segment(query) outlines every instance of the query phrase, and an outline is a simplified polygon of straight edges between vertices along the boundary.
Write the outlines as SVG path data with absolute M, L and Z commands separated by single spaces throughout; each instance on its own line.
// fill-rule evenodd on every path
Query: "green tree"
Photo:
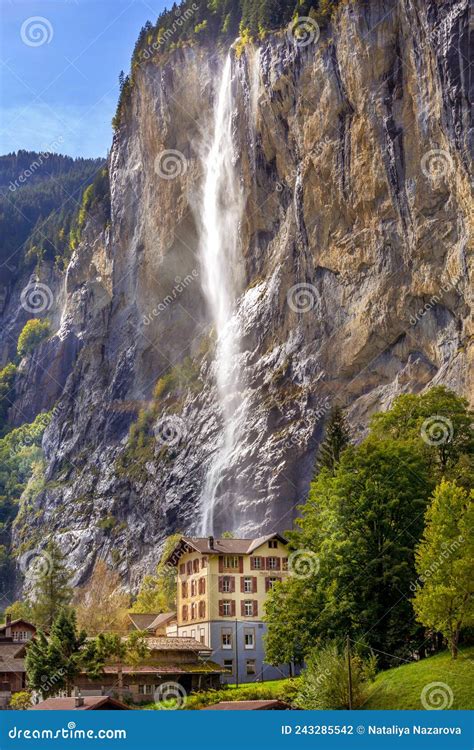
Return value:
M 315 644 L 350 633 L 359 637 L 367 633 L 368 645 L 392 655 L 409 650 L 416 630 L 412 609 L 403 591 L 407 592 L 414 577 L 414 543 L 420 538 L 423 526 L 423 515 L 433 484 L 423 450 L 412 441 L 405 443 L 392 440 L 378 441 L 369 438 L 359 446 L 346 448 L 333 477 L 325 468 L 312 484 L 308 500 L 297 523 L 299 531 L 289 533 L 291 549 L 289 579 L 269 594 L 265 612 L 268 624 L 267 659 L 275 664 L 297 657 L 298 651 L 306 655 Z
M 142 583 L 138 596 L 132 607 L 132 612 L 139 613 L 158 613 L 175 610 L 176 606 L 176 569 L 172 566 L 166 563 L 166 559 L 181 537 L 181 534 L 173 534 L 166 539 L 160 561 L 157 566 L 155 576 L 145 576 Z
M 84 667 L 86 653 L 83 649 L 86 639 L 86 632 L 77 632 L 76 617 L 73 610 L 61 610 L 52 625 L 49 640 L 45 635 L 43 631 L 39 630 L 35 638 L 31 642 L 28 648 L 25 661 L 28 683 L 31 689 L 39 692 L 43 698 L 56 695 L 64 690 L 70 696 L 75 679 Z
M 108 633 L 101 633 L 92 641 L 88 645 L 85 657 L 88 673 L 93 678 L 98 679 L 102 676 L 104 667 L 108 663 L 114 663 L 117 669 L 118 697 L 123 697 L 123 665 L 137 667 L 149 653 L 147 643 L 146 634 L 139 631 L 133 631 L 129 636 L 123 637 L 118 634 Z
M 41 627 L 49 630 L 60 611 L 69 605 L 72 599 L 72 590 L 69 584 L 71 575 L 65 563 L 65 558 L 56 542 L 51 540 L 40 555 L 41 561 L 35 583 L 33 595 L 33 612 L 34 622 Z
M 307 659 L 306 667 L 302 674 L 300 689 L 295 701 L 295 705 L 306 710 L 340 710 L 349 708 L 348 657 L 346 648 L 336 641 L 331 641 L 323 646 L 312 650 Z M 363 658 L 360 654 L 356 653 L 351 656 L 352 696 L 352 708 L 356 709 L 362 706 L 367 697 L 369 682 L 374 679 L 376 670 L 376 660 L 372 654 Z
M 0 372 L 0 438 L 6 429 L 5 423 L 8 411 L 14 400 L 14 385 L 17 369 L 15 365 L 9 362 Z
M 9 704 L 9 708 L 12 710 L 26 710 L 30 708 L 32 701 L 32 697 L 29 691 L 24 690 L 14 693 L 10 699 Z
M 435 458 L 439 474 L 443 475 L 454 467 L 462 455 L 472 454 L 474 447 L 474 438 L 472 428 L 473 414 L 468 408 L 468 401 L 444 386 L 436 386 L 421 394 L 403 394 L 396 399 L 389 411 L 374 415 L 371 422 L 372 434 L 382 439 L 388 436 L 398 439 L 422 439 L 428 453 Z
M 18 339 L 17 350 L 18 355 L 22 357 L 30 353 L 46 338 L 50 335 L 51 329 L 49 321 L 42 321 L 38 319 L 29 319 L 21 331 Z
M 319 448 L 317 462 L 317 468 L 320 470 L 326 467 L 333 475 L 340 460 L 343 450 L 350 444 L 350 432 L 342 408 L 336 405 L 331 410 L 325 432 L 325 437 Z
M 422 540 L 416 549 L 416 567 L 418 579 L 413 605 L 417 618 L 423 625 L 441 633 L 448 641 L 453 659 L 457 657 L 459 637 L 463 628 L 474 626 L 474 493 L 469 494 L 462 488 L 458 487 L 455 483 L 443 480 L 434 492 L 432 501 L 426 512 L 426 525 Z

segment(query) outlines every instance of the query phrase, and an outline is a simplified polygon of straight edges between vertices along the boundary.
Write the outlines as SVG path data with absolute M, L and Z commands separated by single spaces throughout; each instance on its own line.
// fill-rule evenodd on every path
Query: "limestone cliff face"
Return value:
M 354 431 L 362 437 L 371 413 L 387 407 L 396 395 L 443 382 L 461 393 L 469 394 L 469 241 L 472 219 L 468 90 L 468 0 L 372 0 L 343 6 L 336 19 L 314 42 L 301 47 L 282 32 L 232 54 L 235 162 L 246 204 L 240 228 L 242 289 L 238 300 L 241 346 L 243 440 L 221 483 L 237 483 L 240 501 L 215 523 L 217 533 L 235 525 L 243 535 L 287 528 L 308 488 L 316 449 L 331 403 L 345 404 Z M 112 198 L 111 228 L 90 224 L 64 278 L 56 340 L 78 342 L 65 357 L 68 376 L 44 441 L 47 464 L 44 485 L 16 528 L 17 542 L 29 536 L 37 545 L 52 531 L 68 555 L 79 581 L 88 575 L 98 554 L 109 559 L 133 588 L 144 571 L 155 563 L 163 537 L 174 530 L 196 531 L 200 513 L 199 498 L 206 470 L 220 439 L 220 417 L 214 385 L 213 338 L 200 281 L 197 209 L 203 175 L 199 155 L 209 136 L 212 108 L 224 54 L 194 47 L 173 52 L 161 66 L 148 62 L 139 68 L 128 112 L 114 141 L 109 164 Z M 131 451 L 128 434 L 141 408 L 163 439 Z M 165 375 L 166 387 L 153 397 L 154 385 Z M 163 163 L 163 151 L 175 151 L 172 165 Z

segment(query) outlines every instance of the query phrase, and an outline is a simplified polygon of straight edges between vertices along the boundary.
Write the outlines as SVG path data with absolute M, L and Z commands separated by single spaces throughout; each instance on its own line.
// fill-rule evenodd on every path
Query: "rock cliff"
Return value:
M 443 383 L 466 395 L 473 390 L 469 382 L 469 251 L 472 228 L 468 36 L 469 0 L 370 0 L 342 5 L 333 22 L 306 40 L 283 32 L 231 50 L 232 74 L 234 166 L 244 203 L 239 229 L 239 292 L 235 309 L 240 332 L 239 363 L 242 387 L 235 407 L 242 437 L 220 478 L 221 502 L 213 523 L 216 532 L 231 530 L 246 535 L 288 528 L 307 490 L 326 415 L 334 402 L 345 406 L 356 438 L 362 436 L 372 413 L 388 406 L 396 395 Z M 45 474 L 35 495 L 25 504 L 15 530 L 16 545 L 40 546 L 51 532 L 67 553 L 78 582 L 88 576 L 98 555 L 109 560 L 133 589 L 144 571 L 154 566 L 164 537 L 175 530 L 194 532 L 199 528 L 204 480 L 223 433 L 215 385 L 215 337 L 202 287 L 202 265 L 198 254 L 203 173 L 201 154 L 208 147 L 217 87 L 227 51 L 189 46 L 138 67 L 128 109 L 115 136 L 109 162 L 112 213 L 110 227 L 91 216 L 65 275 L 53 286 L 55 336 L 41 347 L 45 367 L 25 362 L 17 408 L 27 414 L 54 406 L 53 418 L 44 436 Z M 45 392 L 41 377 L 45 369 L 57 387 Z

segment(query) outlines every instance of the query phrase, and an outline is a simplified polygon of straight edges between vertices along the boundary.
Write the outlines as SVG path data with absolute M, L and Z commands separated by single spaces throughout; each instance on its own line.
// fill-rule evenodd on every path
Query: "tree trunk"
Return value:
M 456 659 L 458 654 L 459 629 L 456 629 L 453 633 L 451 639 L 451 653 L 452 659 Z

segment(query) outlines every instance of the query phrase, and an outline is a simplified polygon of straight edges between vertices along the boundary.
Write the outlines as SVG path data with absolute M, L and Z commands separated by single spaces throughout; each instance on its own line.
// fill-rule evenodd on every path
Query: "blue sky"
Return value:
M 128 73 L 133 48 L 140 29 L 147 19 L 153 22 L 168 2 L 162 0 L 7 0 L 0 0 L 1 37 L 0 42 L 0 154 L 20 149 L 37 150 L 50 150 L 74 156 L 105 156 L 112 139 L 111 119 L 114 113 L 118 96 L 118 74 L 122 68 Z

